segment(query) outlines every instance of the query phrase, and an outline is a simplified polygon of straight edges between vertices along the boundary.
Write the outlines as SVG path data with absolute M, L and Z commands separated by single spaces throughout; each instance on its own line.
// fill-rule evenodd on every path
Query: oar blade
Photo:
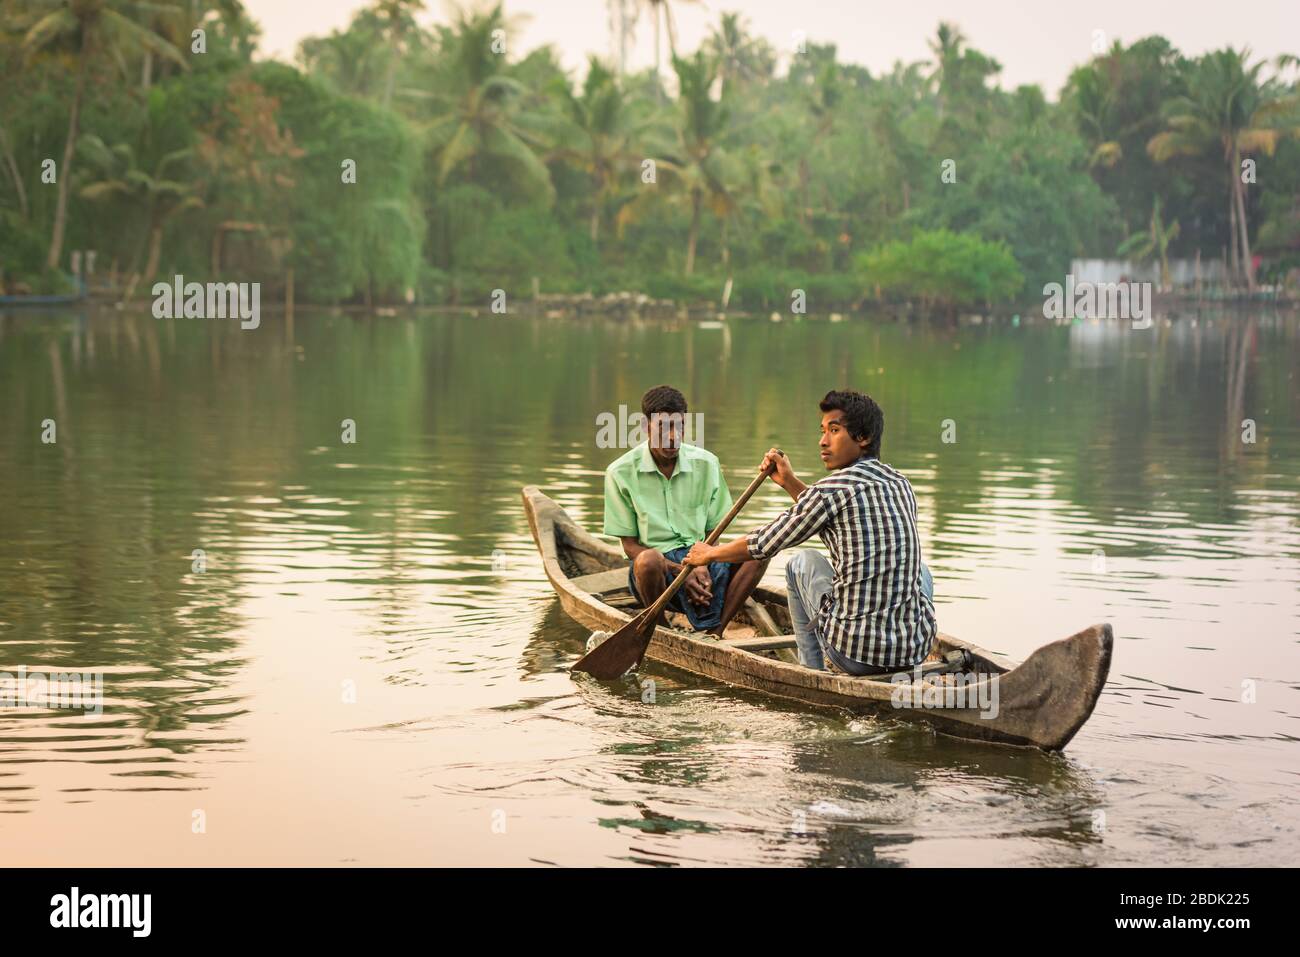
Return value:
M 615 680 L 640 663 L 654 630 L 654 622 L 643 612 L 581 658 L 570 670 L 586 672 L 601 680 Z

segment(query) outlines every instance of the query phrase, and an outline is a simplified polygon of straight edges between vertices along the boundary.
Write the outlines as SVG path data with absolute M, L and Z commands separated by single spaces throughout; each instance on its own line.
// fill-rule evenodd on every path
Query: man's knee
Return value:
M 785 568 L 787 586 L 792 589 L 797 587 L 797 583 L 802 575 L 809 560 L 811 551 L 804 549 L 795 552 L 790 558 Z
M 662 574 L 666 569 L 666 561 L 662 553 L 653 549 L 645 549 L 637 555 L 633 562 L 634 572 L 638 575 Z

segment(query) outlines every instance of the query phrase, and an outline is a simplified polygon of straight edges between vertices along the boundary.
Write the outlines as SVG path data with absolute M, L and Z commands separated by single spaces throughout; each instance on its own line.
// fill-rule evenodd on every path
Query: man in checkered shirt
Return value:
M 909 668 L 925 659 L 937 634 L 932 578 L 921 558 L 914 493 L 908 479 L 879 459 L 884 422 L 882 410 L 869 396 L 853 391 L 831 391 L 821 400 L 821 459 L 831 475 L 812 485 L 803 484 L 779 449 L 769 450 L 762 465 L 776 464 L 772 477 L 796 502 L 773 521 L 726 545 L 695 544 L 683 562 L 692 567 L 718 561 L 763 560 L 819 534 L 830 554 L 829 562 L 819 551 L 802 550 L 792 556 L 786 568 L 789 608 L 803 666 L 865 676 Z

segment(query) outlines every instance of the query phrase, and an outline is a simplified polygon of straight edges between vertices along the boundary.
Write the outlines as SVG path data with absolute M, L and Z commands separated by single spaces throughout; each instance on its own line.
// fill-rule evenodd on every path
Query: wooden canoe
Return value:
M 936 671 L 918 678 L 912 671 L 872 678 L 853 677 L 806 669 L 793 661 L 794 635 L 752 635 L 765 621 L 791 631 L 784 588 L 760 584 L 753 599 L 769 615 L 740 613 L 737 623 L 751 636 L 722 638 L 671 627 L 657 627 L 646 653 L 648 659 L 726 683 L 814 705 L 888 714 L 928 723 L 942 733 L 974 740 L 1053 750 L 1063 749 L 1092 712 L 1108 675 L 1113 645 L 1112 627 L 1102 623 L 1038 649 L 1021 664 L 941 633 L 930 656 Z M 628 562 L 620 550 L 589 533 L 537 487 L 523 488 L 524 508 L 547 575 L 567 615 L 588 628 L 614 632 L 638 611 L 627 587 Z

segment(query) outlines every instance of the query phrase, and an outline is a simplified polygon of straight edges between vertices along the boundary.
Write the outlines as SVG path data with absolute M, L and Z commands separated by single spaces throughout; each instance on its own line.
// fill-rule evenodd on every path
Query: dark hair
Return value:
M 679 390 L 667 385 L 658 385 L 646 391 L 641 399 L 641 411 L 648 418 L 657 413 L 677 413 L 684 414 L 688 411 L 685 397 Z
M 846 426 L 851 437 L 857 440 L 870 437 L 870 442 L 863 454 L 879 458 L 884 425 L 884 415 L 878 404 L 868 395 L 850 390 L 832 390 L 826 394 L 819 404 L 822 414 L 833 410 L 843 412 Z

